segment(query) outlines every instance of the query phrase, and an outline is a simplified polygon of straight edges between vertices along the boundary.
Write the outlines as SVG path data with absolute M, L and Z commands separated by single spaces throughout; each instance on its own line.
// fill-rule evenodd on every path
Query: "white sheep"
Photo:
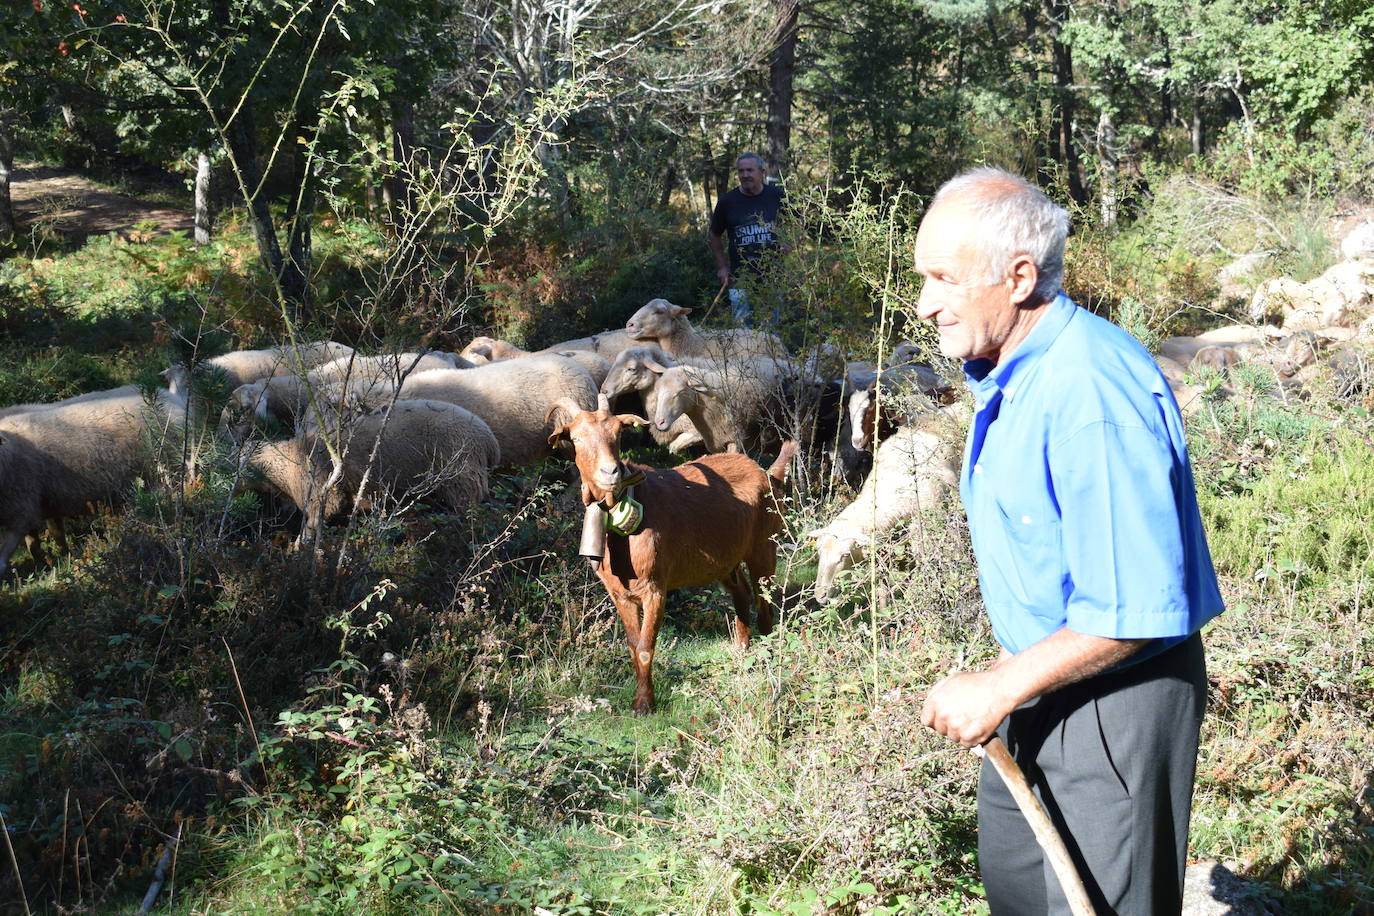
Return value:
M 569 398 L 585 408 L 594 408 L 597 403 L 597 387 L 586 370 L 574 360 L 551 354 L 540 354 L 523 358 L 500 361 L 466 370 L 434 370 L 409 376 L 399 390 L 399 397 L 443 400 L 466 408 L 486 421 L 499 442 L 503 464 L 511 466 L 533 463 L 548 457 L 553 453 L 547 439 L 554 426 L 547 418 L 549 407 L 562 398 Z
M 126 385 L 117 388 L 86 393 L 56 402 L 36 402 L 19 404 L 0 409 L 0 418 L 36 410 L 42 410 L 95 400 L 117 397 L 136 396 L 140 394 L 140 388 L 135 385 Z
M 426 351 L 364 356 L 351 355 L 319 365 L 309 372 L 309 378 L 314 383 L 343 382 L 390 383 L 394 385 L 403 376 L 436 369 L 457 369 L 470 368 L 471 364 L 454 354 L 440 351 Z
M 815 596 L 821 603 L 830 599 L 838 576 L 863 558 L 874 538 L 905 521 L 919 525 L 921 511 L 941 505 L 950 490 L 958 486 L 959 460 L 951 441 L 953 412 L 940 411 L 928 421 L 902 427 L 875 450 L 873 468 L 855 500 L 825 526 L 812 531 L 807 535 L 817 541 L 818 557 Z
M 243 442 L 259 421 L 271 420 L 285 429 L 314 430 L 322 427 L 335 429 L 343 418 L 364 412 L 367 404 L 375 406 L 389 399 L 396 386 L 388 380 L 372 381 L 359 379 L 349 382 L 314 380 L 310 377 L 277 376 L 244 385 L 234 390 L 222 412 L 218 432 L 230 442 Z
M 250 453 L 247 465 L 261 475 L 263 484 L 289 498 L 306 517 L 299 540 L 312 540 L 320 525 L 348 514 L 362 490 L 361 508 L 369 508 L 382 499 L 401 504 L 416 499 L 427 499 L 458 512 L 484 499 L 488 491 L 488 469 L 501 461 L 497 439 L 484 421 L 462 407 L 442 401 L 400 400 L 389 406 L 366 414 L 330 435 L 343 464 L 335 484 L 329 485 L 335 465 L 320 434 L 299 435 L 284 441 L 261 444 Z
M 595 384 L 599 386 L 603 383 L 610 371 L 612 364 L 609 360 L 591 351 L 570 349 L 542 351 L 533 355 L 554 355 L 571 359 L 583 367 L 592 378 Z
M 531 355 L 529 351 L 522 349 L 507 341 L 486 336 L 479 336 L 474 338 L 460 351 L 459 355 L 475 366 L 497 361 Z
M 354 352 L 349 346 L 330 341 L 304 343 L 297 348 L 283 347 L 269 349 L 232 351 L 203 361 L 196 366 L 198 374 L 223 374 L 228 390 L 262 378 L 280 375 L 299 374 L 334 360 L 347 357 Z M 189 389 L 190 373 L 185 365 L 176 365 L 164 370 L 162 374 L 172 394 L 185 394 Z
M 653 344 L 678 358 L 705 358 L 726 361 L 759 357 L 789 358 L 789 353 L 778 336 L 769 332 L 747 329 L 734 329 L 701 333 L 696 331 L 686 317 L 692 310 L 660 298 L 652 300 L 637 311 L 627 322 L 625 332 L 629 340 L 621 348 L 636 344 Z
M 795 369 L 789 362 L 770 358 L 736 358 L 724 363 L 702 362 L 671 367 L 661 372 L 656 386 L 657 404 L 651 423 L 656 430 L 667 431 L 683 414 L 691 418 L 709 451 L 717 452 L 732 448 L 739 451 L 765 446 L 778 438 L 772 424 L 784 382 L 793 377 Z
M 601 392 L 611 399 L 637 391 L 643 400 L 644 416 L 653 417 L 657 408 L 658 397 L 657 384 L 660 373 L 679 364 L 671 355 L 655 346 L 637 346 L 627 348 L 620 353 L 601 385 Z M 650 424 L 650 434 L 658 443 L 667 447 L 671 453 L 679 453 L 694 445 L 701 444 L 703 439 L 692 419 L 684 414 L 666 430 L 660 430 Z
M 150 446 L 160 446 L 172 432 L 184 429 L 186 422 L 186 399 L 160 390 L 151 404 L 139 393 L 92 398 L 0 418 L 0 532 L 0 575 L 5 571 L 10 557 L 20 541 L 47 521 L 89 514 L 95 504 L 116 502 L 139 476 L 150 477 L 155 463 L 150 457 Z

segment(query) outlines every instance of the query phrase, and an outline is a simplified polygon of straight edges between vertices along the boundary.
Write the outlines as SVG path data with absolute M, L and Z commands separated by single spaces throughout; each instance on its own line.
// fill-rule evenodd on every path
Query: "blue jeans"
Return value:
M 744 328 L 751 328 L 752 308 L 747 290 L 740 286 L 731 286 L 728 291 L 733 317 L 736 324 Z M 771 311 L 769 326 L 776 327 L 780 321 L 780 315 L 776 306 Z

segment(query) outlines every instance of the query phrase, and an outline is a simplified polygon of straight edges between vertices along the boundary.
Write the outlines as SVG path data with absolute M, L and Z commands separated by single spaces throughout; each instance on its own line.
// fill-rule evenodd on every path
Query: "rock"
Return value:
M 1231 325 L 1207 331 L 1197 335 L 1197 340 L 1210 344 L 1231 344 L 1257 342 L 1264 339 L 1265 335 L 1264 329 L 1250 325 Z
M 1196 352 L 1207 344 L 1196 337 L 1181 336 L 1169 338 L 1163 341 L 1160 348 L 1160 355 L 1185 366 L 1189 364 Z
M 1277 311 L 1282 315 L 1282 327 L 1287 333 L 1302 330 L 1314 331 L 1320 328 L 1347 325 L 1351 319 L 1350 305 L 1341 285 L 1323 276 L 1303 285 L 1286 277 L 1267 281 L 1257 290 L 1250 309 L 1251 315 L 1262 313 L 1265 318 Z
M 1337 288 L 1348 305 L 1352 310 L 1365 311 L 1374 301 L 1374 261 L 1348 260 L 1332 266 L 1319 279 Z
M 1244 302 L 1249 300 L 1269 260 L 1269 255 L 1262 253 L 1251 253 L 1242 256 L 1221 268 L 1216 275 L 1216 282 L 1219 288 L 1218 298 L 1223 306 L 1232 302 Z
M 1268 916 L 1264 893 L 1251 883 L 1239 877 L 1219 862 L 1205 860 L 1186 868 L 1182 916 Z
M 1366 221 L 1357 226 L 1345 236 L 1341 244 L 1342 255 L 1346 261 L 1365 259 L 1374 259 L 1374 222 Z
M 1272 317 L 1281 319 L 1295 309 L 1311 304 L 1302 284 L 1285 276 L 1264 281 L 1256 290 L 1251 300 L 1248 312 L 1249 319 L 1256 323 L 1261 323 Z

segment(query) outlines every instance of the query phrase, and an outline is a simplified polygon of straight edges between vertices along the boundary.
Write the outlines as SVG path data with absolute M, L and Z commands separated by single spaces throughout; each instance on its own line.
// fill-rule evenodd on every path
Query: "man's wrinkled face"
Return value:
M 927 213 L 918 232 L 915 248 L 915 268 L 925 278 L 918 305 L 918 317 L 934 321 L 938 329 L 940 351 L 946 356 L 964 360 L 988 358 L 998 362 L 1003 345 L 1017 324 L 1018 304 L 1013 302 L 1011 278 L 994 283 L 987 282 L 989 274 L 972 237 L 972 215 L 966 205 L 956 199 L 943 202 Z
M 738 159 L 736 164 L 739 187 L 747 196 L 754 196 L 761 192 L 764 182 L 765 174 L 758 161 L 751 157 Z

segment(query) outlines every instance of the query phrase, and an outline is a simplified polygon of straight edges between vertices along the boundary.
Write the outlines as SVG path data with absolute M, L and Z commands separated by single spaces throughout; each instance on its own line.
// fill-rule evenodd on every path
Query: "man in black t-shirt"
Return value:
M 776 225 L 785 194 L 779 186 L 766 184 L 766 169 L 762 157 L 751 151 L 738 156 L 736 164 L 739 187 L 719 197 L 710 223 L 708 241 L 717 266 L 717 275 L 723 285 L 727 283 L 734 317 L 740 325 L 748 327 L 752 310 L 749 300 L 750 281 L 757 276 L 757 268 L 765 252 L 783 247 L 776 233 Z M 729 259 L 727 264 L 722 235 L 729 232 Z M 773 321 L 778 321 L 775 311 Z

